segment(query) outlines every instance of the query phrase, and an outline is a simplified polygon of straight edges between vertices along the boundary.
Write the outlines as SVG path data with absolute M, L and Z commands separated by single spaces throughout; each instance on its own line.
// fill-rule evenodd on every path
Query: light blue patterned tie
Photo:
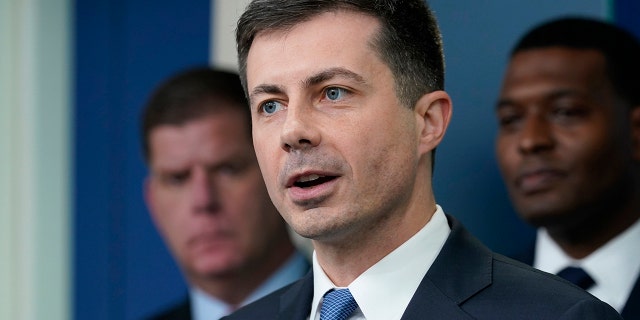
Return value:
M 345 320 L 351 315 L 358 306 L 355 300 L 348 289 L 340 289 L 338 290 L 331 290 L 326 293 L 323 300 L 320 315 L 320 320 Z

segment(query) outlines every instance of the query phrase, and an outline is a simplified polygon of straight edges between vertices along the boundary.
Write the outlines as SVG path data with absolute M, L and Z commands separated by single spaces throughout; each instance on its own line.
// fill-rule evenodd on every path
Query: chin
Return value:
M 550 206 L 548 204 L 536 205 L 535 204 L 530 206 L 523 210 L 518 210 L 522 218 L 528 223 L 536 227 L 547 227 L 561 222 L 566 219 L 566 215 L 563 210 L 556 207 Z
M 318 214 L 311 213 L 304 211 L 300 212 L 295 212 L 286 217 L 285 221 L 290 227 L 294 231 L 299 235 L 306 238 L 313 238 L 317 234 L 318 224 L 320 223 Z
M 241 267 L 242 265 L 241 261 L 237 258 L 227 257 L 221 257 L 208 257 L 204 259 L 200 259 L 192 264 L 193 268 L 198 274 L 212 276 L 218 276 L 227 274 L 231 273 Z
M 290 224 L 291 229 L 296 233 L 302 237 L 311 239 L 316 236 L 316 233 L 311 230 L 312 229 L 307 226 L 303 226 L 295 224 Z

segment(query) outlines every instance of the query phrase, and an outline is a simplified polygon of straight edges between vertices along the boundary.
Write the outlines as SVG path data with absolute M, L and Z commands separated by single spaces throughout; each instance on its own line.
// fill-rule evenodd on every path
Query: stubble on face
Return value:
M 383 226 L 379 222 L 404 214 L 414 194 L 417 162 L 415 119 L 413 112 L 401 104 L 396 96 L 392 73 L 373 50 L 370 41 L 380 25 L 373 17 L 348 12 L 339 12 L 320 15 L 285 32 L 272 32 L 257 35 L 248 56 L 247 73 L 250 93 L 255 87 L 278 88 L 273 98 L 292 108 L 306 108 L 309 113 L 306 130 L 318 130 L 322 143 L 302 150 L 285 151 L 279 138 L 281 128 L 273 124 L 286 119 L 286 110 L 266 120 L 256 112 L 256 101 L 252 101 L 254 144 L 272 199 L 287 222 L 301 235 L 324 241 L 340 241 L 351 235 L 375 233 L 370 227 Z M 292 201 L 286 182 L 292 175 L 307 172 L 328 172 L 338 176 L 320 197 L 311 197 L 304 201 Z M 314 92 L 334 85 L 354 89 L 354 100 L 338 107 L 314 105 Z M 336 68 L 343 68 L 358 75 L 368 86 L 363 86 L 340 79 L 329 79 L 315 87 L 303 87 L 317 75 Z

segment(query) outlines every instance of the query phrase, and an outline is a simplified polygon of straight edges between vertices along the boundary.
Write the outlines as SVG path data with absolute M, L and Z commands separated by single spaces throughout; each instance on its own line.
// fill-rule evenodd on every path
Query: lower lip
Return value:
M 228 238 L 220 235 L 210 234 L 204 234 L 206 235 L 201 235 L 194 237 L 191 241 L 191 245 L 200 250 L 217 247 L 225 244 L 228 242 Z
M 307 206 L 311 204 L 316 204 L 322 202 L 332 194 L 333 190 L 336 186 L 338 178 L 336 178 L 321 184 L 311 187 L 306 188 L 302 188 L 294 186 L 288 188 L 287 191 L 290 198 L 293 203 L 300 206 Z
M 549 171 L 528 175 L 522 178 L 519 182 L 519 186 L 522 191 L 526 194 L 530 194 L 545 191 L 551 188 L 564 176 L 557 172 Z

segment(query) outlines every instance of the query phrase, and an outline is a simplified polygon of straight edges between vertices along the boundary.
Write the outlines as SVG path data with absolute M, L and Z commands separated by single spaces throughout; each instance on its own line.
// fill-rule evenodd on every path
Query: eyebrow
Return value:
M 353 80 L 361 84 L 366 84 L 366 82 L 362 76 L 350 70 L 340 67 L 334 67 L 319 72 L 305 79 L 301 82 L 303 88 L 308 88 L 326 81 L 339 77 Z M 255 87 L 251 92 L 249 96 L 251 101 L 256 95 L 265 94 L 281 94 L 286 91 L 281 86 L 268 84 L 263 84 Z
M 281 87 L 276 85 L 262 84 L 264 85 L 259 85 L 254 88 L 251 92 L 249 96 L 249 100 L 252 101 L 256 95 L 265 94 L 280 94 L 284 92 L 284 89 Z
M 347 69 L 340 67 L 335 67 L 324 70 L 304 80 L 302 83 L 304 87 L 310 87 L 334 78 L 339 77 L 350 79 L 355 81 L 361 84 L 365 84 L 364 78 L 358 74 Z
M 513 99 L 506 98 L 502 98 L 498 100 L 495 106 L 495 110 L 498 111 L 509 106 L 514 104 L 514 103 Z
M 584 93 L 574 89 L 570 88 L 563 88 L 561 89 L 556 89 L 550 92 L 546 93 L 543 99 L 546 100 L 553 100 L 562 98 L 567 97 L 583 97 Z M 516 104 L 515 100 L 511 98 L 501 98 L 496 104 L 496 110 L 499 110 L 508 106 Z

